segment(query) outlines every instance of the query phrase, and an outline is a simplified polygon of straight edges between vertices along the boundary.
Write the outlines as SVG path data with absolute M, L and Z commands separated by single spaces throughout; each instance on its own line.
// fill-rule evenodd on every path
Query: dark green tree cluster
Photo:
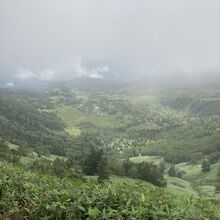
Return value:
M 204 159 L 202 162 L 201 166 L 202 170 L 202 172 L 209 172 L 210 170 L 211 163 L 210 162 L 208 159 Z
M 125 160 L 123 164 L 124 169 L 125 171 L 125 175 L 129 177 L 143 180 L 151 183 L 157 186 L 166 186 L 166 182 L 164 178 L 164 170 L 163 170 L 158 166 L 152 163 L 145 162 L 139 163 L 132 163 L 131 161 L 127 160 Z
M 211 164 L 213 164 L 217 163 L 220 158 L 220 151 L 218 151 L 211 153 L 209 156 L 209 160 Z
M 109 178 L 108 165 L 107 159 L 104 155 L 104 153 L 102 149 L 96 149 L 93 147 L 91 147 L 91 150 L 84 162 L 83 169 L 84 173 L 87 175 L 98 175 L 98 181 L 101 182 L 108 179 Z
M 169 167 L 167 172 L 169 176 L 174 177 L 182 178 L 185 173 L 186 172 L 179 170 L 181 169 L 176 168 L 175 164 L 174 164 Z

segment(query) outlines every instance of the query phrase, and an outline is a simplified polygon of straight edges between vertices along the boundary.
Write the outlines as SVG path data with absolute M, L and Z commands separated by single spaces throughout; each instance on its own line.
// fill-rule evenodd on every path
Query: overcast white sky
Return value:
M 49 80 L 59 77 L 63 79 L 78 75 L 89 75 L 93 77 L 99 77 L 101 73 L 110 74 L 123 74 L 135 77 L 150 74 L 173 74 L 183 73 L 188 75 L 199 72 L 220 71 L 220 0 L 214 0 L 86 0 L 0 0 L 0 78 L 24 80 L 34 78 Z

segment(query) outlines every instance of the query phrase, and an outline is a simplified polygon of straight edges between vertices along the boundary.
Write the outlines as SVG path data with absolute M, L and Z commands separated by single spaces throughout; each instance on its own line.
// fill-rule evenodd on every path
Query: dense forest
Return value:
M 56 84 L 50 86 L 46 89 L 34 92 L 9 89 L 0 89 L 0 150 L 1 172 L 0 197 L 0 216 L 4 219 L 69 219 L 219 219 L 220 177 L 220 127 L 219 96 L 220 90 L 211 88 L 204 90 L 199 88 L 153 87 L 147 84 L 127 83 L 119 84 L 109 83 L 109 87 L 104 90 L 102 86 L 98 86 L 103 81 L 86 79 L 85 86 L 82 79 L 80 81 Z

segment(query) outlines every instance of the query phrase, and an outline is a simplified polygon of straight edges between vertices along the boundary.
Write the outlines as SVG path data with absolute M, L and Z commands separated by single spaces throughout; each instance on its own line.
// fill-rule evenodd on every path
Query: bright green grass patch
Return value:
M 136 157 L 131 157 L 130 160 L 135 163 L 147 162 L 156 164 L 157 165 L 161 163 L 162 161 L 163 163 L 163 157 L 159 156 L 140 156 Z
M 149 129 L 154 130 L 159 130 L 160 128 L 161 127 L 153 123 L 144 123 L 146 124 L 141 124 L 133 126 L 130 128 L 128 129 L 131 130 L 136 130 L 136 131 L 141 130 L 144 129 L 142 130 L 147 129 L 145 130 Z
M 205 196 L 217 199 L 220 199 L 220 194 L 215 192 L 215 186 L 217 177 L 218 169 L 220 165 L 220 162 L 217 163 L 212 165 L 211 164 L 211 168 L 209 172 L 202 172 L 201 168 L 201 164 L 197 164 L 193 165 L 194 164 L 181 163 L 176 165 L 179 169 L 183 170 L 187 173 L 184 175 L 184 179 L 185 179 L 188 181 L 193 183 L 193 185 L 197 186 L 197 189 L 200 194 Z
M 158 102 L 158 98 L 157 100 L 156 96 L 150 95 L 141 95 L 137 96 L 120 96 L 121 99 L 122 97 L 122 99 L 130 101 L 132 104 L 136 105 L 143 104 L 141 105 L 146 104 L 156 105 L 160 104 Z
M 47 156 L 42 156 L 45 157 L 45 158 L 50 160 L 53 161 L 57 158 L 64 160 L 68 160 L 66 158 L 61 156 L 50 154 L 46 157 Z
M 68 127 L 70 127 L 74 126 L 78 119 L 79 120 L 82 116 L 82 115 L 79 111 L 74 108 L 70 106 L 64 106 L 58 109 L 58 113 L 61 118 L 66 123 Z
M 80 112 L 74 108 L 70 106 L 64 106 L 58 109 L 59 115 L 64 121 L 70 130 L 76 127 L 78 123 L 86 122 L 91 123 L 98 127 L 105 128 L 116 128 L 124 125 L 124 123 L 113 116 L 101 115 L 84 115 Z M 69 130 L 67 131 L 72 132 L 76 132 L 76 130 L 73 131 Z
M 111 175 L 108 181 L 106 182 L 112 182 L 114 184 L 124 184 L 135 185 L 137 184 L 147 187 L 151 188 L 149 189 L 157 188 L 157 187 L 150 183 L 143 180 L 128 178 L 130 177 L 120 176 Z M 85 179 L 90 180 L 90 179 L 92 180 L 96 180 L 98 176 L 84 176 Z
M 209 197 L 217 199 L 220 199 L 220 194 L 218 191 L 217 193 L 214 186 L 206 185 L 204 186 L 199 186 L 199 189 L 201 193 L 202 194 Z
M 65 129 L 68 134 L 72 136 L 79 136 L 81 134 L 81 130 L 75 127 L 69 127 L 71 128 L 67 128 Z
M 124 183 L 133 185 L 131 184 L 140 184 L 150 188 L 157 188 L 154 185 L 148 182 L 142 180 L 134 179 L 127 177 L 121 177 L 115 176 L 111 176 L 110 178 L 110 182 L 111 181 L 114 183 L 121 184 L 121 183 L 123 184 Z
M 175 177 L 171 177 L 167 175 L 165 178 L 167 182 L 167 188 L 168 192 L 169 192 L 175 195 L 186 195 L 191 196 L 198 197 L 198 192 L 195 190 L 193 188 L 189 182 L 185 180 Z
M 190 183 L 182 179 L 181 179 L 174 177 L 165 176 L 165 178 L 167 182 L 167 187 L 164 188 L 165 190 L 173 195 L 182 196 L 192 196 L 195 198 L 197 198 L 199 196 L 196 190 L 193 189 Z M 146 187 L 150 189 L 157 188 L 152 184 L 148 182 L 142 180 L 134 179 L 127 177 L 110 176 L 110 181 L 114 184 L 126 184 L 133 185 L 138 184 Z M 94 176 L 88 176 L 85 178 L 94 180 L 98 177 Z
M 198 192 L 192 187 L 190 182 L 186 180 L 181 179 L 176 177 L 171 177 L 167 175 L 166 174 L 165 178 L 167 182 L 167 191 L 174 195 L 180 195 L 180 196 L 184 195 L 198 197 Z M 158 165 L 165 160 L 162 159 L 164 158 L 160 156 L 137 156 L 139 157 L 134 157 L 130 158 L 131 161 L 135 163 L 147 162 L 156 164 L 157 165 Z M 181 170 L 185 170 L 187 166 L 186 167 L 186 163 L 183 163 L 175 166 L 181 167 Z M 185 169 L 182 168 L 184 167 Z
M 209 172 L 202 172 L 201 168 L 201 164 L 190 164 L 186 162 L 176 164 L 176 168 L 177 168 L 187 173 L 183 176 L 183 179 L 177 178 L 175 177 L 165 176 L 167 183 L 167 188 L 170 193 L 177 194 L 177 195 L 181 194 L 185 194 L 189 195 L 198 196 L 199 193 L 206 196 L 216 198 L 220 198 L 219 194 L 215 194 L 215 186 L 218 169 L 220 166 L 220 162 L 219 162 L 215 164 L 211 165 L 211 168 Z M 134 157 L 130 158 L 131 161 L 135 163 L 147 162 L 151 162 L 157 165 L 163 162 L 163 157 L 157 156 L 137 156 L 139 157 Z M 196 189 L 193 185 L 197 186 Z
M 41 155 L 41 157 L 38 157 L 38 154 L 35 152 L 30 152 L 32 153 L 28 153 L 30 154 L 26 157 L 21 156 L 20 162 L 24 165 L 26 165 L 34 161 L 35 160 L 42 159 L 46 159 L 52 161 L 53 161 L 57 158 L 64 160 L 68 160 L 66 158 L 61 156 L 49 154 L 48 156 Z
M 184 175 L 184 179 L 185 178 L 189 180 L 195 180 L 197 179 L 202 175 L 201 166 L 200 164 L 189 164 L 185 162 L 183 163 L 176 164 L 176 167 L 180 169 L 181 170 L 185 171 L 187 173 Z
M 122 126 L 123 126 L 123 122 L 120 120 L 119 120 L 112 116 L 98 115 L 88 115 L 90 116 L 86 116 L 80 119 L 80 122 L 88 122 L 93 124 L 99 127 L 108 128 L 116 128 Z
M 183 170 L 187 173 L 184 176 L 185 179 L 195 182 L 202 185 L 207 185 L 215 183 L 218 171 L 218 169 L 220 166 L 220 162 L 217 163 L 212 165 L 211 164 L 211 168 L 209 172 L 202 172 L 201 165 L 202 164 L 195 164 L 197 165 L 192 164 L 182 163 L 176 165 L 179 169 Z

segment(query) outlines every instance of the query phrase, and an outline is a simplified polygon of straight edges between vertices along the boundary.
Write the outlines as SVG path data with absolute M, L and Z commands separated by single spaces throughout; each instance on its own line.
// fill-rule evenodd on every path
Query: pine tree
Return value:
M 174 163 L 173 166 L 172 164 L 168 170 L 168 175 L 172 177 L 175 177 L 176 175 L 176 169 Z
M 204 160 L 203 161 L 201 165 L 202 171 L 203 172 L 209 172 L 210 170 L 210 162 L 206 159 Z
M 107 158 L 103 157 L 102 158 L 99 163 L 97 169 L 98 178 L 97 178 L 99 183 L 105 182 L 104 181 L 109 179 L 109 175 L 108 166 Z
M 162 173 L 164 173 L 164 172 L 166 168 L 166 166 L 164 162 L 162 162 L 159 164 L 159 168 Z
M 129 159 L 128 157 L 127 159 L 123 161 L 123 166 L 125 174 L 126 175 L 127 175 L 129 170 L 132 166 L 133 164 Z
M 92 147 L 90 152 L 87 157 L 84 164 L 84 170 L 85 174 L 90 175 L 95 175 L 97 173 L 97 169 L 99 162 L 100 162 L 103 155 L 103 150 L 97 150 L 93 147 Z

